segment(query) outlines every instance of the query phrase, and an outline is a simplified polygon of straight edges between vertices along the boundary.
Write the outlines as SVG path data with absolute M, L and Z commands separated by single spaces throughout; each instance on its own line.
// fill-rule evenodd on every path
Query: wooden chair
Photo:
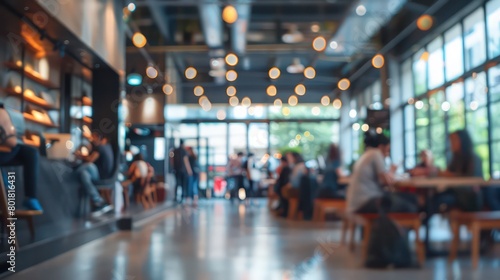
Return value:
M 328 210 L 332 209 L 335 211 L 341 211 L 345 209 L 346 205 L 346 201 L 341 199 L 318 199 L 314 200 L 314 205 L 313 220 L 316 221 L 321 222 L 325 220 L 325 215 Z
M 8 206 L 7 195 L 2 174 L 2 170 L 0 168 L 0 208 L 2 221 L 8 233 L 10 228 L 7 228 L 9 215 Z M 23 210 L 15 209 L 15 217 L 19 219 L 23 219 L 27 221 L 29 228 L 31 239 L 34 240 L 35 236 L 35 229 L 33 221 L 34 216 L 42 215 L 42 211 L 28 210 Z M 20 248 L 16 236 L 15 241 L 16 248 Z
M 466 225 L 468 229 L 472 232 L 472 245 L 471 252 L 472 266 L 475 270 L 479 264 L 480 242 L 480 236 L 482 230 L 500 229 L 500 211 L 493 211 L 491 212 L 454 212 L 450 213 L 450 220 L 453 236 L 450 252 L 449 259 L 450 262 L 456 259 L 460 239 L 459 230 L 461 225 Z
M 343 218 L 342 235 L 342 243 L 345 242 L 346 231 L 350 231 L 349 249 L 354 250 L 354 235 L 356 226 L 360 226 L 364 227 L 362 241 L 362 261 L 366 261 L 368 247 L 373 223 L 379 216 L 378 214 L 362 214 L 348 213 L 342 212 L 341 217 Z M 421 219 L 419 213 L 389 213 L 388 217 L 401 227 L 413 229 L 416 235 L 415 243 L 416 247 L 417 255 L 420 264 L 423 265 L 425 261 L 425 250 L 424 245 L 421 241 L 419 231 L 421 224 Z
M 297 198 L 289 198 L 288 201 L 288 208 L 287 219 L 292 220 L 294 220 L 298 218 L 299 212 L 299 199 Z

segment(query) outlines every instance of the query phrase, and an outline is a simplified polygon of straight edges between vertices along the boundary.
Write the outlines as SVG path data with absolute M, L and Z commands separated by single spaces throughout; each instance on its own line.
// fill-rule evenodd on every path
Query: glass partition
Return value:
M 445 42 L 445 62 L 446 80 L 448 81 L 452 80 L 456 78 L 464 72 L 463 46 L 462 29 L 459 23 L 452 28 L 444 34 Z
M 484 12 L 482 8 L 479 8 L 473 13 L 464 20 L 465 60 L 465 69 L 469 70 L 483 63 L 486 59 L 486 42 L 484 16 Z
M 494 58 L 500 55 L 500 0 L 493 0 L 486 3 L 487 17 L 488 43 L 489 53 L 488 51 L 489 58 Z

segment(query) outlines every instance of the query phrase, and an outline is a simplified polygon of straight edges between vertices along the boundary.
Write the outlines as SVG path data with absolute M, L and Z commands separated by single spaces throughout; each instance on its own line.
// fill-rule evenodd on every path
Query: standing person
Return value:
M 276 194 L 278 194 L 279 198 L 279 205 L 277 209 L 278 213 L 283 217 L 286 217 L 288 209 L 288 202 L 285 198 L 283 194 L 283 190 L 285 186 L 289 183 L 291 174 L 291 170 L 286 156 L 282 156 L 280 161 L 279 172 L 277 170 L 278 176 L 275 186 L 274 185 Z
M 331 144 L 329 149 L 328 156 L 326 161 L 326 165 L 324 177 L 320 188 L 317 195 L 317 198 L 344 198 L 345 195 L 339 194 L 339 188 L 338 181 L 342 174 L 339 148 L 336 144 Z
M 78 174 L 85 191 L 90 197 L 92 204 L 92 215 L 97 216 L 110 211 L 114 208 L 105 202 L 99 194 L 94 182 L 104 179 L 108 179 L 113 176 L 114 158 L 113 150 L 106 137 L 105 137 L 95 130 L 91 137 L 92 150 L 90 154 L 85 156 L 79 150 L 75 152 L 75 157 L 83 161 L 83 164 L 76 170 Z
M 192 176 L 193 173 L 190 165 L 188 155 L 185 149 L 184 144 L 184 140 L 181 138 L 179 146 L 173 152 L 173 168 L 175 175 L 176 181 L 174 190 L 175 196 L 175 202 L 180 202 L 182 204 L 183 198 L 187 196 L 187 187 L 189 176 Z M 178 187 L 181 187 L 182 194 L 179 200 L 177 192 Z
M 376 134 L 372 131 L 367 131 L 365 135 L 364 143 L 367 148 L 363 154 L 355 164 L 346 196 L 348 212 L 367 213 L 375 213 L 380 210 L 382 199 L 388 202 L 386 211 L 391 212 L 417 212 L 417 197 L 411 194 L 399 193 L 389 193 L 384 191 L 383 186 L 390 186 L 393 182 L 395 168 L 391 168 L 390 172 L 386 170 L 384 159 L 390 149 L 390 143 L 388 138 L 381 134 Z
M 466 130 L 459 130 L 450 134 L 449 138 L 451 147 L 452 157 L 449 165 L 446 171 L 441 172 L 439 176 L 448 177 L 483 177 L 482 166 L 481 160 L 474 152 L 472 140 L 469 134 Z M 453 207 L 458 208 L 463 211 L 479 211 L 482 206 L 482 198 L 479 191 L 475 191 L 472 186 L 467 188 L 461 187 L 463 188 L 450 189 L 436 195 L 433 200 L 434 212 L 445 211 Z
M 256 185 L 258 188 L 258 184 L 260 180 L 260 170 L 256 168 L 255 160 L 255 156 L 253 153 L 249 153 L 247 158 L 246 160 L 243 164 L 243 169 L 247 179 L 248 185 L 247 197 L 248 195 L 249 197 L 253 196 L 258 193 L 254 189 Z
M 231 195 L 231 198 L 237 197 L 238 192 L 240 188 L 244 188 L 244 182 L 243 161 L 244 153 L 238 152 L 235 158 L 233 155 L 229 160 L 227 170 L 228 170 L 227 175 L 231 182 L 231 186 L 229 191 Z
M 194 151 L 192 147 L 188 147 L 187 150 L 188 155 L 189 159 L 189 163 L 192 169 L 192 174 L 189 178 L 188 183 L 188 189 L 187 194 L 188 198 L 192 199 L 193 201 L 193 206 L 197 206 L 198 202 L 198 188 L 199 174 L 200 170 L 197 156 Z
M 19 165 L 23 167 L 23 178 L 25 199 L 23 203 L 24 207 L 30 210 L 43 211 L 42 207 L 36 196 L 36 192 L 38 183 L 39 167 L 39 155 L 38 150 L 29 146 L 19 143 L 16 137 L 16 131 L 14 126 L 7 111 L 4 109 L 3 104 L 0 104 L 0 166 Z M 1 173 L 0 176 L 4 176 Z

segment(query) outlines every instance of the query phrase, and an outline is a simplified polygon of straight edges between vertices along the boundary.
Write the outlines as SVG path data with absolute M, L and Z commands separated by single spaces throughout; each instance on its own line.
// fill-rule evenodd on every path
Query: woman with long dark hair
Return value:
M 469 134 L 466 130 L 458 130 L 458 131 L 451 133 L 449 137 L 452 155 L 450 163 L 446 171 L 441 172 L 440 175 L 446 177 L 483 177 L 482 166 L 481 159 L 475 154 L 472 140 Z M 464 211 L 477 211 L 481 209 L 482 205 L 482 199 L 480 193 L 474 190 L 471 185 L 470 187 L 451 189 L 437 195 L 434 201 L 435 211 L 445 211 L 451 208 L 458 208 Z
M 345 195 L 339 194 L 339 189 L 338 180 L 341 175 L 341 171 L 340 166 L 341 166 L 340 153 L 338 146 L 335 144 L 331 144 L 329 148 L 323 180 L 321 184 L 321 188 L 319 189 L 316 198 L 345 198 Z

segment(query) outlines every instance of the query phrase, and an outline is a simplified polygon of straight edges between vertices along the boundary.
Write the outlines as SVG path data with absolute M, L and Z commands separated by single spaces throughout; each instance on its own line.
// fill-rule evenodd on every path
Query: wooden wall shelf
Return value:
M 51 104 L 50 104 L 42 98 L 38 97 L 32 97 L 28 96 L 24 96 L 26 102 L 33 104 L 42 108 L 46 110 L 57 110 L 60 109 Z M 11 88 L 3 89 L 3 91 L 7 93 L 8 96 L 14 96 L 20 98 L 22 98 L 22 94 L 20 92 L 16 92 L 15 90 Z
M 24 119 L 34 123 L 37 124 L 42 125 L 49 128 L 58 128 L 59 126 L 52 123 L 49 123 L 41 121 L 37 119 L 32 115 L 28 113 L 23 113 Z
M 24 68 L 20 66 L 19 66 L 12 62 L 7 62 L 3 65 L 5 65 L 5 67 L 13 71 L 19 72 L 20 73 L 24 72 L 26 78 L 27 78 L 44 87 L 48 89 L 59 89 L 59 87 L 54 84 L 50 81 L 41 78 L 35 75 L 28 71 L 24 70 Z

